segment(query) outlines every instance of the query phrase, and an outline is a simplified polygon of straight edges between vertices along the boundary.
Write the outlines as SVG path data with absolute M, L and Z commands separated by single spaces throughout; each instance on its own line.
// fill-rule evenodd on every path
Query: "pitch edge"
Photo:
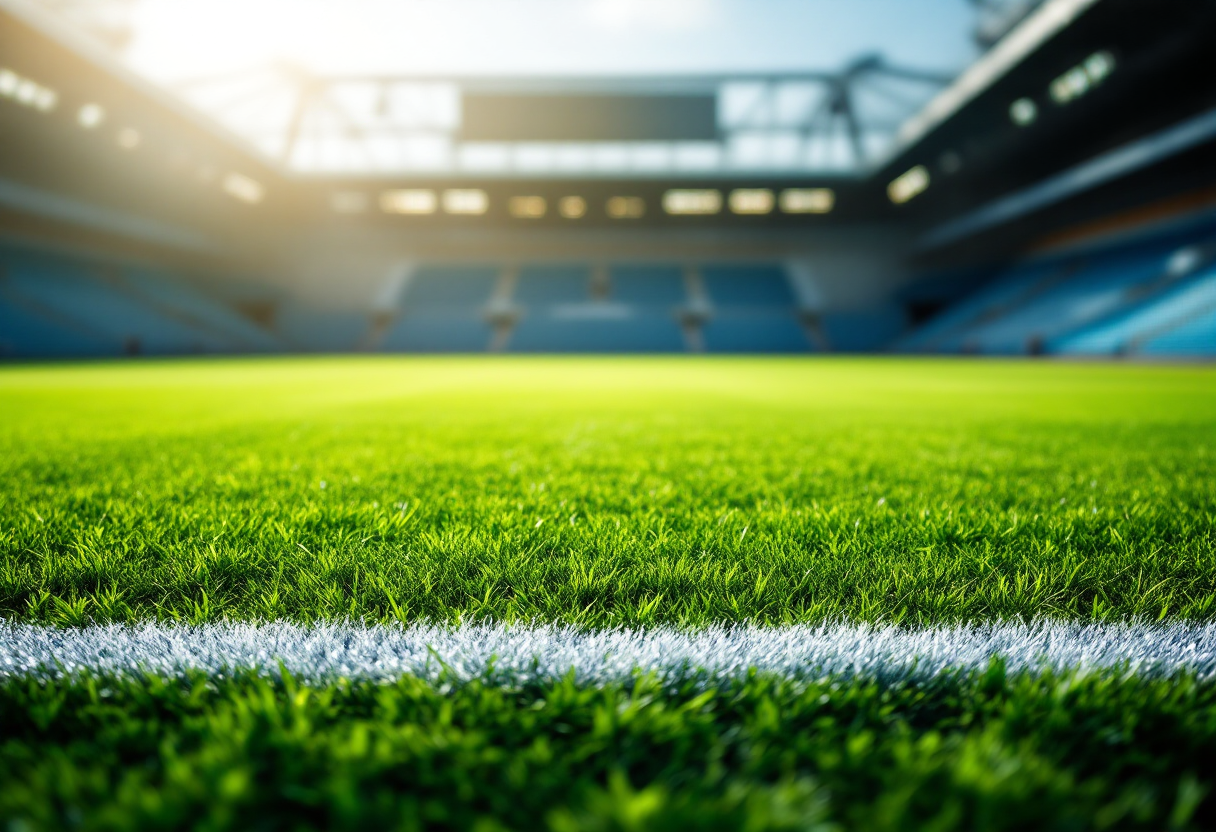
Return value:
M 882 680 L 928 679 L 944 672 L 983 670 L 998 656 L 1011 671 L 1112 670 L 1144 676 L 1168 676 L 1186 671 L 1206 680 L 1216 675 L 1216 625 L 1177 623 L 1162 625 L 1118 623 L 1002 622 L 917 629 L 846 623 L 768 627 L 742 625 L 686 631 L 668 627 L 590 631 L 561 626 L 492 624 L 384 626 L 344 624 L 301 625 L 276 623 L 223 623 L 192 626 L 154 623 L 63 628 L 23 624 L 0 625 L 0 677 L 69 675 L 85 672 L 174 676 L 194 671 L 225 675 L 242 669 L 277 675 L 281 663 L 296 678 L 321 681 L 338 677 L 389 680 L 408 674 L 428 678 L 489 678 L 517 684 L 561 678 L 572 671 L 578 682 L 592 684 L 626 681 L 640 671 L 654 673 L 663 680 L 740 678 L 753 671 L 791 678 L 866 677 Z

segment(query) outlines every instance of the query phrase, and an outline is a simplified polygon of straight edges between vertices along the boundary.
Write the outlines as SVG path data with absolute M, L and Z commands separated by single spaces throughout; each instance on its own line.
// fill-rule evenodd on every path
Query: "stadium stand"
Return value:
M 476 317 L 453 315 L 414 316 L 407 311 L 385 334 L 379 345 L 380 349 L 391 352 L 483 352 L 490 347 L 491 330 L 484 321 Z
M 85 49 L 48 17 L 0 7 L 0 41 L 6 46 L 0 192 L 0 355 L 15 357 L 297 351 L 485 352 L 750 352 L 883 351 L 999 355 L 1210 356 L 1210 309 L 1204 273 L 1216 250 L 1216 98 L 1192 80 L 1207 71 L 1216 31 L 1216 4 L 1165 0 L 1148 18 L 1127 15 L 1118 4 L 1050 0 L 1018 27 L 1023 34 L 983 55 L 962 76 L 930 78 L 933 104 L 890 120 L 892 142 L 880 153 L 857 141 L 843 166 L 766 161 L 754 171 L 657 168 L 642 176 L 561 167 L 536 180 L 525 166 L 485 176 L 473 165 L 403 190 L 400 169 L 373 166 L 350 180 L 340 167 L 297 171 L 310 154 L 261 157 L 220 129 L 206 111 L 149 86 L 104 54 Z M 837 77 L 814 75 L 834 91 L 884 71 L 882 59 L 867 60 Z M 404 262 L 421 263 L 396 299 L 385 300 L 376 283 Z M 629 100 L 653 95 L 657 79 L 631 81 L 627 90 L 608 77 L 594 82 Z M 809 79 L 780 73 L 763 86 L 772 95 Z M 576 144 L 610 139 L 587 135 L 552 157 L 570 161 Z M 725 105 L 729 83 L 703 79 Z M 464 145 L 463 127 L 453 124 L 450 139 Z
M 1025 354 L 1045 351 L 1047 340 L 1110 313 L 1125 304 L 1130 290 L 1148 284 L 1160 275 L 1164 265 L 1162 256 L 1154 254 L 1145 256 L 1112 257 L 1098 263 L 1086 263 L 1084 259 L 1057 263 L 1045 279 L 1038 281 L 1015 308 L 1006 310 L 1000 317 L 977 323 L 962 334 L 965 351 L 989 354 Z
M 624 307 L 606 304 L 588 304 L 586 308 L 524 314 L 511 337 L 510 348 L 515 351 L 540 352 L 671 352 L 684 350 L 684 342 L 678 325 L 673 316 L 637 311 Z
M 907 318 L 904 310 L 894 304 L 848 311 L 836 311 L 818 316 L 818 325 L 822 335 L 823 346 L 839 352 L 862 352 L 882 350 L 907 327 Z
M 273 348 L 273 339 L 214 302 L 169 277 L 119 263 L 85 259 L 33 249 L 5 246 L 0 252 L 3 275 L 0 286 L 8 320 L 0 338 L 11 355 L 72 354 L 86 356 L 133 354 L 170 354 L 245 351 Z M 52 340 L 59 341 L 53 351 L 49 345 Z
M 1212 320 L 1216 309 L 1216 271 L 1209 271 L 1168 290 L 1160 295 L 1101 323 L 1074 333 L 1052 345 L 1054 351 L 1066 354 L 1101 355 L 1126 355 L 1140 353 L 1151 355 L 1210 355 L 1216 353 L 1216 323 Z
M 413 274 L 406 288 L 403 300 L 405 307 L 411 309 L 432 309 L 457 310 L 479 309 L 489 302 L 501 270 L 493 266 L 424 266 Z
M 420 268 L 413 274 L 405 290 L 402 310 L 380 339 L 377 347 L 388 352 L 478 352 L 487 350 L 491 342 L 492 331 L 485 312 L 499 279 L 500 269 L 492 266 L 446 266 L 433 265 Z
M 373 332 L 373 318 L 367 312 L 316 308 L 296 303 L 286 303 L 275 312 L 274 326 L 276 331 L 288 347 L 305 352 L 342 352 L 355 351 L 368 348 Z
M 495 323 L 506 330 L 501 346 L 519 352 L 678 352 L 702 342 L 707 350 L 734 352 L 797 352 L 811 349 L 784 269 L 778 264 L 710 266 L 704 270 L 703 283 L 715 302 L 694 315 L 683 266 L 652 264 L 611 264 L 597 282 L 590 264 L 526 265 L 514 272 L 513 290 L 509 298 L 493 296 L 504 274 L 513 273 L 504 266 L 425 265 L 416 272 L 405 293 L 400 312 L 377 344 L 386 351 L 463 352 L 493 349 Z M 349 345 L 367 322 L 351 320 L 344 337 Z M 286 315 L 285 332 L 303 330 L 293 319 L 301 313 L 293 310 Z M 302 343 L 302 332 L 292 343 Z
M 701 279 L 713 310 L 702 327 L 705 349 L 710 352 L 805 352 L 811 349 L 811 343 L 799 318 L 796 299 L 783 268 L 776 264 L 705 265 L 701 270 Z
M 4 285 L 0 284 L 0 358 L 42 358 L 91 357 L 120 354 L 120 345 L 96 333 L 81 331 L 73 326 L 45 317 L 38 311 L 13 302 L 2 294 Z
M 231 308 L 194 290 L 170 274 L 137 267 L 124 270 L 122 279 L 151 305 L 164 310 L 169 316 L 190 322 L 226 336 L 232 350 L 264 352 L 280 349 L 281 345 L 270 333 L 260 328 Z
M 706 350 L 712 352 L 766 353 L 805 352 L 810 349 L 810 343 L 797 317 L 786 309 L 763 313 L 749 313 L 745 311 L 729 311 L 717 313 L 704 324 L 703 333 Z
M 678 270 L 667 267 L 619 267 L 608 270 L 606 284 L 593 287 L 592 268 L 585 266 L 537 266 L 521 268 L 513 298 L 519 306 L 520 317 L 510 336 L 509 350 L 526 352 L 663 352 L 682 351 L 686 345 L 676 317 L 676 306 L 683 298 L 682 278 Z
M 612 266 L 609 271 L 610 285 L 610 296 L 614 301 L 648 307 L 673 308 L 683 306 L 688 302 L 683 271 L 677 266 L 657 264 L 628 264 Z
M 984 287 L 893 344 L 896 351 L 951 352 L 1009 355 L 1047 354 L 1105 356 L 1128 355 L 1203 355 L 1204 316 L 1213 300 L 1202 265 L 1216 229 L 1208 216 L 1184 218 L 1155 228 L 1025 260 L 992 277 Z M 1184 325 L 1189 328 L 1175 339 L 1170 333 Z
M 1192 316 L 1168 330 L 1143 342 L 1139 351 L 1145 355 L 1191 357 L 1216 357 L 1216 304 L 1205 312 Z
M 575 303 L 591 300 L 590 287 L 590 267 L 586 265 L 533 265 L 520 268 L 513 296 L 514 302 L 527 307 L 564 303 Z
M 783 269 L 777 264 L 743 265 L 712 265 L 701 268 L 702 279 L 711 302 L 718 306 L 736 308 L 789 308 L 795 306 L 795 298 Z

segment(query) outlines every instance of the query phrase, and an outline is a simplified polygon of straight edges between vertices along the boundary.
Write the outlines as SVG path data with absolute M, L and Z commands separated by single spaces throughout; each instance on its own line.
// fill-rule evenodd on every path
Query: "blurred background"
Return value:
M 0 359 L 302 352 L 893 352 L 1181 358 L 1216 358 L 1216 0 L 90 0 L 0 0 Z

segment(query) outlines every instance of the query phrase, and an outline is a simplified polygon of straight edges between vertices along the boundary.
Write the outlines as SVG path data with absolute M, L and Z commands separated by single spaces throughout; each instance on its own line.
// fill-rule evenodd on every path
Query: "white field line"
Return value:
M 388 680 L 407 674 L 434 679 L 445 672 L 461 679 L 484 677 L 514 683 L 561 678 L 572 670 L 580 683 L 599 683 L 628 680 L 638 671 L 651 671 L 664 680 L 740 678 L 752 670 L 793 678 L 868 677 L 881 680 L 926 679 L 946 671 L 984 669 L 993 657 L 1002 657 L 1010 670 L 1117 670 L 1151 677 L 1190 671 L 1205 679 L 1216 677 L 1216 625 L 1035 622 L 1030 624 L 1003 622 L 918 629 L 843 623 L 814 626 L 734 626 L 685 631 L 669 628 L 591 631 L 551 625 L 369 626 L 346 624 L 299 625 L 280 623 L 225 623 L 196 626 L 148 624 L 60 628 L 21 624 L 0 625 L 0 676 L 56 676 L 84 671 L 177 675 L 194 670 L 217 674 L 246 669 L 277 675 L 280 661 L 298 679 L 322 680 L 340 677 Z

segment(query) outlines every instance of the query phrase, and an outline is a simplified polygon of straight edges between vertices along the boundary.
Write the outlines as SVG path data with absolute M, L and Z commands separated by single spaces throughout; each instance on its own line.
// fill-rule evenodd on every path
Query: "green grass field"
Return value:
M 998 620 L 1216 622 L 1216 367 L 906 359 L 349 358 L 154 362 L 0 367 L 0 614 L 10 626 L 159 622 L 550 622 L 587 628 L 876 621 L 910 628 Z M 724 829 L 1192 829 L 1216 827 L 1216 683 L 1192 677 L 1004 673 L 998 661 L 990 670 L 910 683 L 752 678 L 712 688 L 664 686 L 649 678 L 597 687 L 569 680 L 516 686 L 446 680 L 299 682 L 286 675 L 0 678 L 0 821 L 8 830 L 181 828 Z
M 1216 375 L 1212 368 L 892 360 L 556 359 L 290 360 L 12 368 L 0 372 L 0 614 L 13 619 L 65 624 L 146 619 L 534 619 L 590 625 L 851 619 L 922 623 L 1020 616 L 1213 619 L 1216 615 Z

